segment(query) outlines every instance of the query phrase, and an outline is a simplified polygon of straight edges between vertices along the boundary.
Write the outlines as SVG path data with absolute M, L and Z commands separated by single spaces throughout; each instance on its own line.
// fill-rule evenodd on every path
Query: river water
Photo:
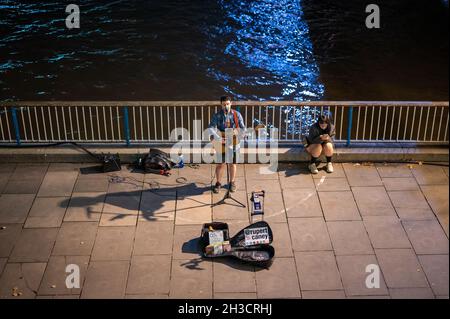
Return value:
M 65 22 L 67 1 L 17 1 L 1 0 L 0 5 L 0 100 L 215 100 L 226 92 L 237 99 L 274 100 L 448 100 L 448 2 L 443 0 L 376 1 L 381 10 L 381 29 L 366 29 L 365 22 L 367 1 L 353 0 L 338 1 L 324 0 L 166 0 L 72 1 L 81 7 L 80 29 L 66 29 Z

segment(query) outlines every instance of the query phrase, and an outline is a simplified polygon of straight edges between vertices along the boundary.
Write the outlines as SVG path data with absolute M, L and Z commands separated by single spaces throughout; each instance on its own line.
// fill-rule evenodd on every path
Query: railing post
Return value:
M 126 105 L 124 108 L 124 134 L 127 146 L 130 146 L 130 136 L 129 123 L 128 108 Z
M 17 111 L 15 107 L 12 107 L 11 109 L 12 119 L 14 130 L 16 142 L 16 143 L 19 147 L 21 144 L 20 138 L 20 134 L 19 123 L 17 117 Z
M 347 135 L 347 139 L 346 146 L 349 147 L 351 142 L 351 136 L 352 126 L 353 110 L 353 106 L 351 106 L 349 107 L 348 118 Z

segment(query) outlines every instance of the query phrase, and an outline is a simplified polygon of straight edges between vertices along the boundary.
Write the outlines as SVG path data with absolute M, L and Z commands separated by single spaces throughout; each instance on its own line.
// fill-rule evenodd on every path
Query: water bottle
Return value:
M 183 155 L 181 155 L 179 156 L 180 160 L 177 166 L 179 168 L 183 168 L 184 166 L 184 164 Z

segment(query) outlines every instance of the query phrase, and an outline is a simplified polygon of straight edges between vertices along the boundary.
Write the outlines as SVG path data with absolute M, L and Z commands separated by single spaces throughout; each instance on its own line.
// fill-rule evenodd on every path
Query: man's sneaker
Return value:
M 311 163 L 308 167 L 311 173 L 314 174 L 318 174 L 318 170 L 315 164 L 313 163 Z
M 222 185 L 218 182 L 215 182 L 217 183 L 213 186 L 213 192 L 217 194 L 218 193 L 219 193 L 221 186 Z
M 329 173 L 333 173 L 334 169 L 333 170 L 333 166 L 331 162 L 328 162 L 326 165 L 326 172 Z
M 230 182 L 229 188 L 230 190 L 230 192 L 235 192 L 237 187 L 236 186 L 235 182 Z

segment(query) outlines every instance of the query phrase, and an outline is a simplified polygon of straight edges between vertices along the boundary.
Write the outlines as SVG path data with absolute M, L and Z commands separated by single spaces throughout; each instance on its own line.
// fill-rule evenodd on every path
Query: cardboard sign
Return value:
M 269 236 L 269 231 L 267 227 L 262 227 L 260 228 L 252 228 L 246 229 L 244 230 L 245 240 L 245 246 L 249 246 L 261 244 L 268 244 L 270 243 Z
M 210 231 L 209 234 L 209 244 L 222 243 L 224 240 L 224 235 L 223 231 L 219 230 L 220 231 Z

